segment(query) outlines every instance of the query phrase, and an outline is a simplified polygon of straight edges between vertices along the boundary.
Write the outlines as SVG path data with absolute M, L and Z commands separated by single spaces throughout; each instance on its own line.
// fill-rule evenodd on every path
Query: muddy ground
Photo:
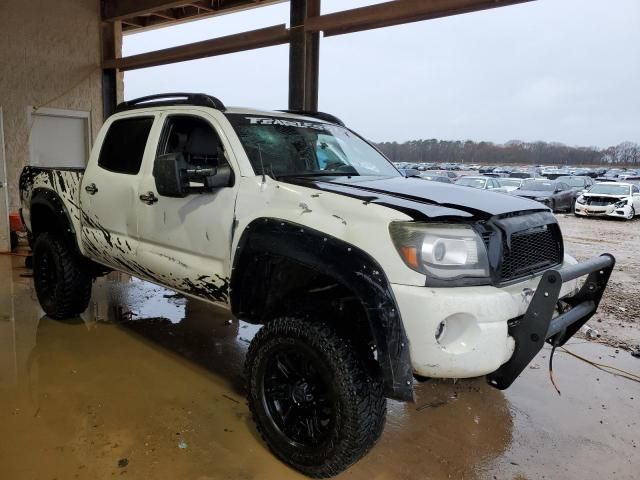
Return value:
M 610 283 L 598 312 L 588 324 L 601 334 L 600 341 L 619 348 L 630 349 L 637 348 L 640 344 L 640 218 L 630 221 L 621 221 L 614 219 L 582 218 L 569 214 L 558 214 L 557 217 L 562 229 L 565 243 L 565 251 L 579 260 L 585 260 L 596 255 L 606 252 L 613 254 L 617 261 Z

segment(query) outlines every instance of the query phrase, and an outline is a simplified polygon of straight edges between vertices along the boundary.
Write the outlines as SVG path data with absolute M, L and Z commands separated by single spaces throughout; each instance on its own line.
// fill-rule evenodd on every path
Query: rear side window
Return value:
M 153 117 L 138 117 L 119 120 L 112 123 L 103 142 L 98 162 L 99 166 L 107 170 L 117 173 L 134 175 L 139 172 L 148 138 L 154 119 Z

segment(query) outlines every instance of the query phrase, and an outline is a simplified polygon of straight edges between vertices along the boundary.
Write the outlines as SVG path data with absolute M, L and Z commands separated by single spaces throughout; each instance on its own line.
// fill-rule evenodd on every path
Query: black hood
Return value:
M 436 217 L 462 217 L 472 219 L 486 219 L 515 212 L 547 210 L 541 204 L 510 195 L 443 183 L 414 178 L 394 177 L 369 177 L 363 176 L 345 177 L 287 177 L 278 180 L 285 182 L 360 199 L 368 203 L 380 204 L 403 212 L 411 216 L 416 220 L 424 220 Z

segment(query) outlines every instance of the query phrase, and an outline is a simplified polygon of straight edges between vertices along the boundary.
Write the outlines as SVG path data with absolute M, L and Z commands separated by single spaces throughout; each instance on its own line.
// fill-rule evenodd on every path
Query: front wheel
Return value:
M 627 215 L 626 220 L 632 220 L 635 216 L 635 209 L 632 205 L 630 211 L 630 212 L 628 216 Z
M 273 320 L 260 330 L 250 345 L 245 366 L 249 406 L 258 429 L 272 452 L 285 463 L 311 477 L 324 478 L 338 474 L 363 457 L 373 446 L 382 432 L 386 413 L 386 400 L 383 395 L 382 384 L 367 360 L 359 357 L 355 348 L 337 334 L 333 328 L 321 322 L 303 320 L 298 318 L 285 317 Z
M 78 254 L 61 238 L 49 232 L 44 232 L 37 237 L 33 250 L 33 269 L 35 289 L 40 305 L 48 316 L 54 319 L 63 319 L 75 316 L 83 312 L 87 308 L 91 294 L 92 278 Z

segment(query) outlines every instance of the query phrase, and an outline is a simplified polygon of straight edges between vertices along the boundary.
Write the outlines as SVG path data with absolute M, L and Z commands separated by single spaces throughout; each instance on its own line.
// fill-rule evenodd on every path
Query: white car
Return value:
M 640 209 L 640 189 L 637 185 L 629 183 L 609 182 L 603 182 L 595 185 L 585 193 L 576 199 L 575 210 L 575 214 L 579 216 L 606 216 L 626 219 L 631 221 Z
M 456 181 L 456 185 L 464 186 L 484 190 L 492 190 L 496 192 L 507 192 L 501 186 L 497 179 L 487 177 L 479 176 L 465 176 L 460 178 Z
M 508 192 L 512 192 L 520 188 L 523 182 L 523 179 L 517 178 L 499 178 L 497 180 L 500 186 L 504 191 Z

